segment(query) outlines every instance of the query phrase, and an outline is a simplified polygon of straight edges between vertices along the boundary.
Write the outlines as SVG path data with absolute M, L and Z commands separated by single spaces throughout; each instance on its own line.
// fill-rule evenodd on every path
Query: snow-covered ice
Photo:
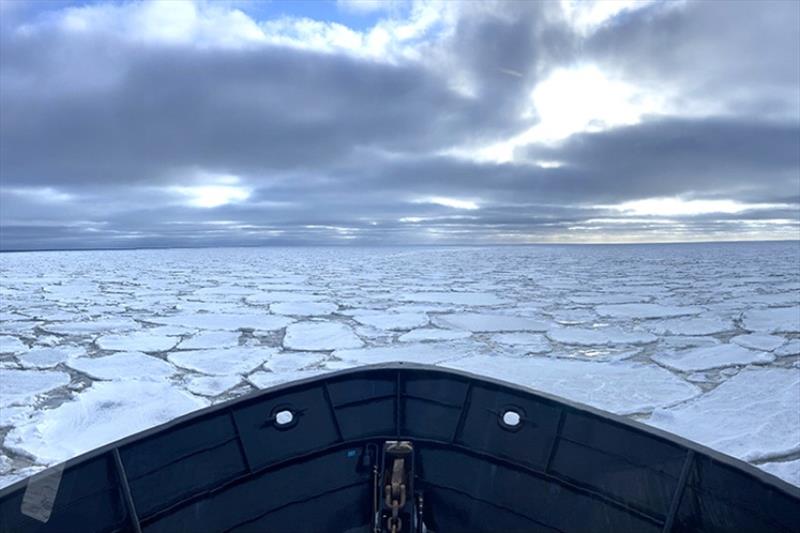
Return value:
M 542 332 L 550 328 L 551 324 L 545 321 L 531 318 L 509 315 L 478 313 L 458 313 L 437 316 L 438 322 L 444 326 L 475 332 L 533 331 Z
M 496 334 L 491 337 L 492 341 L 504 345 L 522 347 L 526 353 L 545 353 L 551 351 L 552 347 L 546 336 L 540 334 L 520 332 L 521 333 L 506 333 Z
M 783 345 L 787 341 L 784 337 L 766 334 L 753 333 L 753 334 L 740 335 L 732 338 L 731 341 L 746 348 L 771 352 Z
M 362 324 L 385 330 L 408 330 L 425 326 L 428 322 L 428 316 L 423 313 L 407 313 L 374 313 L 357 315 L 353 316 L 356 321 Z
M 781 357 L 789 356 L 800 355 L 800 339 L 793 339 L 788 342 L 782 346 L 774 350 L 774 355 Z
M 283 343 L 286 348 L 294 350 L 323 351 L 335 350 L 342 348 L 357 348 L 363 346 L 363 342 L 348 325 L 336 322 L 324 321 L 298 322 L 287 327 Z
M 673 353 L 666 353 L 654 355 L 653 360 L 669 368 L 685 372 L 710 369 L 736 365 L 744 365 L 756 363 L 768 363 L 775 360 L 775 356 L 767 352 L 751 350 L 736 344 L 721 344 L 709 347 L 704 347 Z
M 53 368 L 71 358 L 80 356 L 86 353 L 85 348 L 78 346 L 63 346 L 65 347 L 43 348 L 34 348 L 18 356 L 18 360 L 23 367 L 30 368 Z
M 446 292 L 417 292 L 401 294 L 397 296 L 397 301 L 421 302 L 425 302 L 473 306 L 494 306 L 500 304 L 508 303 L 508 301 L 499 297 L 495 293 L 477 292 Z
M 210 375 L 220 375 L 243 374 L 250 372 L 262 364 L 276 352 L 275 348 L 265 347 L 238 347 L 229 348 L 173 352 L 168 356 L 168 360 L 175 365 L 183 368 Z
M 715 317 L 709 318 L 702 317 L 700 318 L 677 318 L 663 320 L 647 324 L 647 328 L 653 333 L 659 335 L 679 335 L 694 336 L 711 335 L 734 330 L 735 326 L 731 320 L 727 320 Z
M 316 365 L 325 360 L 326 356 L 320 352 L 282 352 L 276 354 L 268 361 L 264 364 L 264 368 L 276 373 L 290 372 L 299 370 Z
M 629 414 L 651 410 L 658 407 L 670 405 L 698 396 L 701 392 L 699 388 L 656 366 L 637 363 L 617 362 L 612 363 L 594 362 L 548 358 L 532 358 L 522 359 L 499 356 L 476 356 L 445 363 L 446 366 L 521 384 L 539 391 L 567 398 L 620 414 Z
M 800 459 L 793 460 L 776 462 L 770 462 L 758 465 L 762 469 L 794 485 L 800 486 Z
M 779 368 L 747 368 L 708 393 L 682 405 L 655 411 L 647 423 L 698 442 L 733 456 L 749 461 L 765 459 L 800 451 L 800 426 L 798 422 L 798 407 L 800 403 L 800 370 Z
M 253 312 L 251 313 L 207 313 L 183 314 L 161 317 L 154 317 L 149 320 L 158 323 L 199 329 L 236 331 L 242 329 L 249 329 L 265 331 L 270 331 L 282 329 L 292 322 L 288 317 Z
M 223 348 L 234 347 L 239 345 L 239 340 L 240 336 L 239 332 L 231 331 L 204 331 L 194 335 L 191 337 L 180 342 L 178 349 L 200 349 Z
M 561 327 L 557 328 L 553 328 L 547 331 L 547 337 L 556 342 L 574 345 L 596 346 L 594 345 L 604 346 L 624 344 L 631 344 L 635 345 L 655 342 L 658 338 L 650 333 L 638 331 L 628 332 L 616 327 L 610 327 L 591 329 L 572 327 Z
M 624 319 L 644 319 L 665 318 L 700 314 L 703 310 L 702 308 L 693 306 L 671 306 L 649 303 L 630 303 L 626 304 L 602 305 L 596 306 L 596 311 L 602 316 Z
M 461 358 L 475 353 L 476 349 L 473 345 L 459 341 L 447 342 L 394 345 L 386 347 L 335 350 L 333 356 L 344 361 L 365 365 L 397 361 L 435 364 Z
M 12 450 L 32 456 L 46 464 L 62 461 L 136 432 L 146 429 L 207 405 L 204 400 L 180 391 L 176 387 L 160 382 L 137 381 L 96 382 L 89 389 L 76 395 L 74 399 L 55 408 L 40 411 L 29 421 L 11 430 L 5 439 L 5 446 Z
M 620 413 L 636 413 L 636 418 L 658 420 L 723 451 L 750 450 L 764 468 L 788 469 L 797 457 L 786 435 L 800 431 L 796 400 L 782 384 L 800 371 L 800 248 L 794 243 L 745 243 L 720 245 L 365 248 L 291 248 L 58 252 L 0 254 L 0 392 L 1 457 L 22 449 L 34 459 L 31 467 L 14 462 L 9 473 L 0 475 L 0 484 L 101 442 L 202 406 L 279 383 L 361 365 L 398 360 L 449 365 L 500 378 Z M 136 424 L 122 428 L 129 415 Z
M 469 337 L 473 334 L 469 331 L 432 328 L 421 328 L 412 330 L 398 337 L 398 341 L 405 342 L 438 341 L 464 339 Z
M 185 385 L 186 389 L 196 395 L 208 397 L 213 397 L 218 396 L 235 387 L 242 381 L 242 377 L 237 375 L 227 375 L 225 376 L 194 376 L 188 379 Z
M 169 350 L 173 348 L 178 344 L 179 340 L 173 336 L 153 335 L 147 331 L 138 331 L 126 334 L 102 336 L 96 340 L 96 344 L 102 349 L 116 351 L 124 351 L 129 350 L 147 352 L 161 352 Z
M 751 331 L 761 331 L 770 333 L 775 332 L 800 332 L 800 306 L 795 306 L 791 307 L 783 307 L 749 310 L 744 313 L 743 320 L 744 328 Z
M 270 311 L 279 315 L 302 316 L 311 316 L 328 315 L 337 311 L 338 305 L 327 302 L 313 302 L 302 301 L 298 302 L 283 302 L 270 305 Z
M 28 349 L 26 345 L 20 340 L 17 337 L 4 335 L 0 337 L 0 353 L 18 353 L 24 351 Z
M 59 371 L 46 371 L 20 370 L 0 368 L 0 407 L 16 404 L 24 404 L 30 401 L 38 395 L 66 385 L 70 382 L 70 374 Z
M 150 380 L 166 378 L 176 373 L 177 369 L 172 365 L 159 358 L 135 351 L 133 352 L 118 352 L 111 355 L 99 357 L 80 357 L 72 359 L 67 362 L 68 366 L 93 378 L 100 380 L 143 379 Z

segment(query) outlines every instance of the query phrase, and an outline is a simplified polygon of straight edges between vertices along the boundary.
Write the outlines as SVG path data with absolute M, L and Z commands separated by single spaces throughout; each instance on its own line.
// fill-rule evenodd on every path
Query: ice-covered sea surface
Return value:
M 743 244 L 433 248 L 276 248 L 7 253 L 0 257 L 0 485 L 124 436 L 195 410 L 257 389 L 316 374 L 378 362 L 409 361 L 435 364 L 507 380 L 637 419 L 743 459 L 800 486 L 800 242 Z

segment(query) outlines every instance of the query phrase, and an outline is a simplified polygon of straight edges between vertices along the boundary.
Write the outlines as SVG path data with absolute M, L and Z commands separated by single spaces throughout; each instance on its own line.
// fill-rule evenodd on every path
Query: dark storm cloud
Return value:
M 559 160 L 567 163 L 562 188 L 596 198 L 605 202 L 694 193 L 707 198 L 718 196 L 750 202 L 799 202 L 800 186 L 798 172 L 800 168 L 800 124 L 790 121 L 780 123 L 738 119 L 667 119 L 647 121 L 639 125 L 618 128 L 603 132 L 575 135 L 556 148 L 537 147 L 528 149 L 528 156 L 536 159 Z
M 625 13 L 585 37 L 571 28 L 556 2 L 469 3 L 459 5 L 451 30 L 415 45 L 419 59 L 387 59 L 261 43 L 256 46 L 206 46 L 134 38 L 102 23 L 79 30 L 65 28 L 53 7 L 25 18 L 25 9 L 5 17 L 0 43 L 0 249 L 239 244 L 501 242 L 556 239 L 590 225 L 612 236 L 652 230 L 654 224 L 586 222 L 622 216 L 618 211 L 599 206 L 658 196 L 713 198 L 787 205 L 730 215 L 701 215 L 686 221 L 697 235 L 715 236 L 753 220 L 796 219 L 800 193 L 797 89 L 798 5 L 786 2 L 759 9 L 759 3 L 662 5 Z M 499 164 L 446 155 L 454 148 L 468 151 L 507 139 L 536 124 L 529 94 L 556 68 L 570 68 L 588 61 L 650 84 L 676 86 L 692 112 L 686 116 L 646 117 L 641 124 L 572 136 L 559 145 L 520 147 L 515 162 Z M 179 188 L 212 183 L 221 175 L 237 176 L 228 184 L 248 190 L 248 200 L 209 208 L 192 207 Z M 425 202 L 434 196 L 477 202 L 479 209 L 457 209 Z M 536 166 L 539 160 L 559 160 L 559 169 Z

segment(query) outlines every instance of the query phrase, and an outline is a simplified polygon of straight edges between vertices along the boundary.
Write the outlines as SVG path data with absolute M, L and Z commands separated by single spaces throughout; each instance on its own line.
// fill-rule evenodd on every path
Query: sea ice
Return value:
M 496 334 L 491 337 L 492 341 L 499 344 L 520 347 L 524 349 L 526 353 L 545 353 L 551 351 L 552 347 L 549 341 L 544 335 L 531 333 L 520 332 L 518 333 L 508 333 Z
M 766 334 L 755 333 L 751 334 L 741 335 L 732 338 L 731 341 L 743 347 L 758 350 L 766 351 L 770 352 L 783 345 L 786 341 L 784 337 Z
M 476 356 L 445 363 L 445 366 L 507 381 L 619 414 L 628 414 L 644 412 L 690 399 L 702 393 L 698 387 L 678 378 L 670 372 L 653 365 L 621 361 L 609 363 L 539 357 L 522 359 L 499 356 Z
M 697 318 L 689 318 L 669 319 L 651 323 L 646 326 L 650 331 L 658 335 L 678 335 L 695 336 L 712 335 L 736 329 L 734 325 L 731 321 L 713 317 L 710 318 L 702 317 Z
M 38 395 L 66 385 L 71 381 L 68 373 L 57 371 L 45 371 L 23 370 L 0 368 L 0 407 L 4 408 L 9 405 L 30 402 Z
M 676 370 L 687 372 L 717 368 L 736 365 L 759 364 L 768 363 L 775 360 L 775 356 L 767 352 L 751 350 L 735 344 L 722 344 L 709 347 L 702 347 L 681 352 L 658 354 L 652 356 L 653 360 L 663 365 Z
M 287 328 L 283 343 L 287 349 L 305 351 L 326 351 L 347 348 L 358 348 L 363 346 L 363 342 L 353 331 L 349 326 L 337 322 L 321 321 L 293 323 Z
M 800 459 L 793 460 L 777 462 L 773 462 L 756 465 L 760 468 L 796 486 L 800 486 Z
M 702 313 L 703 309 L 699 307 L 691 306 L 670 306 L 648 303 L 631 303 L 627 304 L 600 305 L 596 307 L 597 313 L 603 316 L 621 319 L 644 319 L 665 318 L 681 316 L 696 315 Z
M 281 384 L 317 376 L 327 372 L 329 370 L 316 368 L 314 369 L 293 371 L 280 373 L 262 371 L 258 371 L 251 374 L 246 378 L 252 385 L 259 389 L 264 389 Z
M 797 410 L 800 403 L 800 372 L 796 369 L 770 368 L 746 368 L 708 393 L 687 403 L 666 409 L 655 411 L 647 423 L 747 461 L 755 461 L 800 451 L 800 427 Z
M 96 341 L 97 346 L 105 350 L 129 351 L 156 352 L 168 351 L 177 345 L 179 339 L 173 336 L 166 336 L 154 335 L 145 330 L 125 334 L 101 336 Z
M 383 330 L 408 330 L 426 325 L 429 320 L 427 315 L 423 313 L 377 313 L 369 314 L 357 315 L 353 317 L 359 323 Z
M 176 373 L 178 369 L 161 359 L 138 352 L 118 352 L 111 355 L 100 357 L 81 357 L 72 359 L 67 362 L 67 366 L 100 380 L 140 379 L 153 380 L 164 379 Z
M 199 408 L 204 407 L 207 403 L 166 383 L 142 381 L 95 382 L 90 388 L 58 407 L 38 412 L 25 423 L 13 428 L 5 438 L 5 445 L 10 449 L 32 456 L 45 463 L 60 462 L 131 434 L 157 425 Z
M 268 347 L 237 347 L 230 348 L 173 352 L 168 355 L 168 360 L 177 366 L 210 375 L 221 375 L 244 374 L 253 370 L 262 364 L 276 353 L 276 349 Z
M 750 331 L 757 331 L 770 333 L 787 332 L 800 332 L 800 306 L 784 307 L 747 310 L 743 316 L 743 324 L 744 328 Z
M 574 345 L 595 346 L 595 345 L 606 346 L 620 344 L 648 344 L 656 341 L 658 337 L 646 332 L 628 332 L 616 327 L 608 327 L 591 329 L 568 327 L 570 328 L 553 328 L 547 331 L 547 337 L 554 341 L 566 344 Z
M 508 303 L 508 300 L 500 298 L 495 293 L 481 292 L 443 292 L 418 292 L 404 293 L 397 296 L 397 301 L 422 302 L 428 302 L 472 306 L 493 306 Z
M 27 345 L 26 345 L 16 337 L 4 335 L 0 337 L 0 353 L 17 353 L 22 352 L 28 349 Z
M 234 347 L 239 345 L 240 332 L 236 331 L 204 331 L 182 341 L 178 346 L 179 349 L 202 349 L 221 348 Z
M 245 301 L 250 304 L 257 305 L 291 302 L 313 302 L 323 300 L 323 296 L 315 294 L 292 291 L 271 291 L 273 292 L 259 293 L 246 297 Z
M 398 341 L 405 342 L 434 341 L 453 340 L 462 339 L 470 337 L 472 333 L 468 331 L 431 328 L 424 328 L 420 329 L 415 329 L 398 337 Z
M 342 360 L 366 365 L 373 364 L 398 361 L 435 364 L 475 354 L 477 349 L 474 344 L 463 342 L 438 342 L 436 343 L 428 343 L 393 345 L 389 346 L 357 349 L 345 349 L 333 351 L 333 356 Z
M 436 321 L 444 326 L 475 332 L 533 331 L 538 332 L 544 332 L 553 325 L 549 323 L 531 318 L 509 315 L 474 313 L 458 313 L 437 316 Z
M 195 314 L 183 314 L 164 317 L 153 317 L 149 321 L 191 328 L 211 330 L 222 330 L 235 331 L 241 329 L 251 329 L 265 331 L 281 330 L 293 321 L 287 317 L 267 314 L 249 313 L 197 313 Z
M 192 393 L 200 396 L 213 397 L 217 396 L 237 386 L 242 380 L 241 376 L 237 375 L 231 375 L 229 376 L 194 376 L 188 379 L 185 384 L 186 389 Z
M 297 371 L 313 365 L 316 365 L 325 360 L 325 355 L 319 352 L 281 352 L 276 354 L 262 366 L 276 373 Z
M 41 329 L 51 333 L 65 335 L 89 335 L 113 332 L 121 332 L 137 330 L 141 327 L 139 323 L 132 319 L 128 318 L 105 318 L 107 319 L 88 320 L 77 322 L 56 322 L 40 325 Z
M 797 355 L 800 355 L 800 339 L 792 339 L 784 345 L 776 349 L 773 353 L 777 356 L 782 357 Z
M 337 311 L 338 305 L 326 302 L 283 302 L 270 305 L 270 311 L 280 315 L 303 316 L 313 316 L 328 315 Z
M 34 368 L 51 368 L 73 357 L 77 357 L 86 353 L 85 348 L 78 346 L 71 346 L 67 347 L 43 348 L 35 348 L 17 357 L 23 367 Z
M 34 407 L 29 404 L 25 405 L 3 406 L 0 403 L 0 427 L 7 426 L 15 426 L 22 422 L 34 412 Z

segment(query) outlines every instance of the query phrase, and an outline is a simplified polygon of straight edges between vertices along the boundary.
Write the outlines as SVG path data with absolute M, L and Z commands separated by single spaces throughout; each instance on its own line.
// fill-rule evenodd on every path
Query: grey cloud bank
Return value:
M 611 13 L 603 2 L 583 4 L 579 13 L 559 3 L 416 3 L 363 29 L 299 16 L 262 20 L 227 3 L 101 3 L 81 6 L 16 2 L 3 4 L 0 49 L 0 249 L 277 244 L 425 244 L 800 239 L 800 4 L 793 2 L 645 2 Z

